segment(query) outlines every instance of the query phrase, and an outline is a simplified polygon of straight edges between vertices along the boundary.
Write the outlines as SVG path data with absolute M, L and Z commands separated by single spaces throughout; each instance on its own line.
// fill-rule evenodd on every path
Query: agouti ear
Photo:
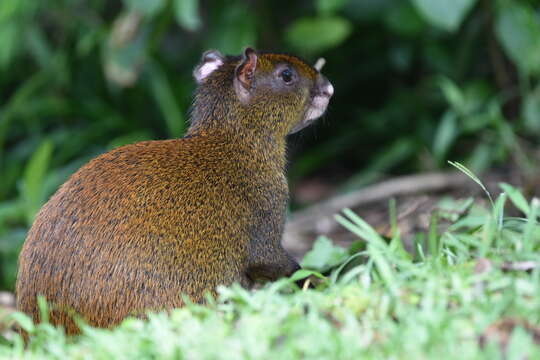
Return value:
M 244 52 L 242 61 L 237 67 L 235 71 L 234 86 L 236 92 L 241 102 L 246 103 L 250 100 L 250 91 L 252 86 L 252 82 L 256 69 L 257 65 L 258 57 L 254 49 L 247 47 Z
M 223 64 L 225 60 L 223 55 L 219 51 L 215 50 L 209 50 L 202 54 L 202 58 L 200 64 L 193 70 L 193 75 L 198 85 L 199 84 Z

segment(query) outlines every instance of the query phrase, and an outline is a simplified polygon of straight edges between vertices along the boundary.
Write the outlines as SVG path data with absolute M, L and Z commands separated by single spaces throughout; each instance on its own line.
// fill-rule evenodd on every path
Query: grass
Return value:
M 507 184 L 502 184 L 503 192 L 486 208 L 479 200 L 445 200 L 433 215 L 429 232 L 416 236 L 414 253 L 406 252 L 396 222 L 395 211 L 391 211 L 392 238 L 384 239 L 350 209 L 337 216 L 337 220 L 360 239 L 347 251 L 335 248 L 326 238 L 319 239 L 303 265 L 314 270 L 302 270 L 291 278 L 272 283 L 257 291 L 249 291 L 236 286 L 219 289 L 219 298 L 204 306 L 192 304 L 169 313 L 150 314 L 148 320 L 128 319 L 112 331 L 84 326 L 82 336 L 66 337 L 62 330 L 45 323 L 35 325 L 23 314 L 16 313 L 10 318 L 32 333 L 28 347 L 16 333 L 0 340 L 0 358 L 99 359 L 382 359 L 540 359 L 540 268 L 540 249 L 539 200 L 526 201 L 520 191 Z M 311 275 L 317 288 L 302 290 L 293 285 L 293 280 Z M 522 217 L 505 217 L 510 202 L 522 212 Z M 526 270 L 511 270 L 525 266 Z

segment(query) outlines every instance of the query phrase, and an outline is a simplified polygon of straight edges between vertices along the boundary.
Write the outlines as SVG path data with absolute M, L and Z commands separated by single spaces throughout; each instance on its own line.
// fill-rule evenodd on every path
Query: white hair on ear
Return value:
M 323 66 L 325 65 L 326 61 L 324 58 L 319 58 L 316 62 L 313 67 L 318 71 L 320 72 L 321 71 Z
M 202 58 L 202 62 L 196 67 L 193 73 L 195 79 L 199 84 L 224 63 L 224 59 L 220 52 L 216 50 L 211 50 L 204 53 Z
M 202 64 L 203 65 L 199 67 L 196 77 L 196 81 L 200 82 L 204 79 L 223 64 L 224 63 L 218 60 L 213 61 Z

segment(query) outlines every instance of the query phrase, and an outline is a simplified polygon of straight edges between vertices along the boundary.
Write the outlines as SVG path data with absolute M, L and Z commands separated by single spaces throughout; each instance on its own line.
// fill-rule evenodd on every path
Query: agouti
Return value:
M 237 283 L 249 288 L 256 280 L 272 280 L 292 274 L 300 266 L 280 245 L 289 193 L 285 175 L 286 155 L 286 136 L 305 127 L 323 114 L 333 93 L 333 87 L 319 71 L 295 56 L 261 52 L 247 48 L 241 56 L 223 56 L 217 51 L 207 51 L 193 73 L 198 84 L 191 115 L 191 126 L 183 139 L 142 142 L 117 148 L 94 159 L 77 171 L 40 210 L 22 248 L 16 288 L 18 309 L 39 320 L 36 297 L 42 294 L 51 305 L 50 322 L 65 326 L 68 333 L 79 332 L 71 316 L 78 314 L 91 325 L 105 327 L 115 325 L 128 315 L 142 315 L 146 310 L 161 310 L 183 306 L 183 293 L 195 302 L 204 302 L 206 291 L 214 295 L 217 285 Z

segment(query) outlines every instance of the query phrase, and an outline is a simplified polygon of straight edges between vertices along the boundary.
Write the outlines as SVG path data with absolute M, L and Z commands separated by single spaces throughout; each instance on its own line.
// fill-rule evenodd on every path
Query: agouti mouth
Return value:
M 297 132 L 313 123 L 318 118 L 322 116 L 326 110 L 330 99 L 334 93 L 334 89 L 331 83 L 322 74 L 318 74 L 316 85 L 312 91 L 312 95 L 311 102 L 308 107 L 303 118 L 289 133 L 290 134 Z
M 312 124 L 316 120 L 323 115 L 326 110 L 327 106 L 329 102 L 329 97 L 323 96 L 315 96 L 312 100 L 305 114 L 303 119 L 288 133 L 292 134 L 297 132 Z
M 324 114 L 329 102 L 330 96 L 324 95 L 318 95 L 313 97 L 312 101 L 308 109 L 307 109 L 304 121 L 311 121 L 315 120 Z

